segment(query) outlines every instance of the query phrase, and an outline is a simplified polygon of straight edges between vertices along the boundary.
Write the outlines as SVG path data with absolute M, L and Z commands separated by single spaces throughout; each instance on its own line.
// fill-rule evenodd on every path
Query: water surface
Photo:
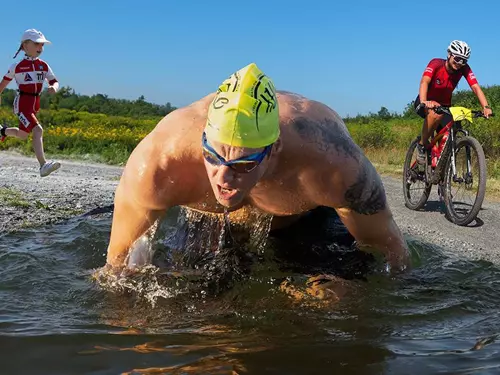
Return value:
M 280 282 L 288 280 L 302 292 L 308 275 L 301 273 L 300 267 L 285 270 L 265 255 L 267 250 L 261 248 L 260 258 L 264 263 L 253 266 L 251 273 L 228 289 L 212 295 L 206 284 L 201 283 L 199 288 L 188 288 L 185 280 L 151 270 L 128 285 L 117 284 L 100 287 L 90 275 L 104 264 L 111 217 L 105 214 L 100 217 L 77 218 L 61 224 L 11 233 L 0 238 L 0 374 L 244 374 L 319 374 L 330 373 L 353 374 L 493 374 L 500 373 L 499 347 L 495 340 L 500 330 L 498 315 L 500 269 L 492 263 L 453 258 L 448 251 L 409 238 L 415 267 L 403 275 L 393 279 L 375 271 L 353 279 L 351 291 L 337 304 L 315 303 L 314 299 L 295 300 L 280 290 Z M 177 224 L 173 212 L 163 226 L 162 237 L 173 239 L 169 229 Z M 194 272 L 188 284 L 200 282 L 200 275 Z M 176 254 L 165 252 L 162 257 Z

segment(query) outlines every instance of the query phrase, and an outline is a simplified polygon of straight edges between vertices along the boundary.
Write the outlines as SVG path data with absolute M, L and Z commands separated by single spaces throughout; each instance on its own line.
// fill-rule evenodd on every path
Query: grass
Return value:
M 372 149 L 374 148 L 364 150 L 366 155 L 375 167 L 379 174 L 402 179 L 404 160 L 407 149 Z M 487 161 L 488 176 L 494 175 L 495 177 L 491 177 L 487 178 L 486 189 L 486 196 L 488 200 L 500 201 L 500 179 L 496 177 L 499 175 L 496 170 L 498 167 L 498 161 Z
M 119 116 L 110 116 L 102 114 L 92 114 L 85 112 L 79 112 L 72 110 L 63 109 L 55 111 L 41 110 L 37 116 L 43 125 L 44 129 L 44 149 L 47 154 L 66 158 L 119 165 L 124 165 L 130 154 L 136 146 L 156 125 L 159 119 L 137 119 Z M 33 155 L 31 137 L 26 142 L 9 136 L 5 141 L 0 143 L 0 150 L 13 149 L 23 154 Z M 0 108 L 0 121 L 10 126 L 17 126 L 17 121 L 13 113 L 5 108 Z
M 78 210 L 71 208 L 58 208 L 54 209 L 43 203 L 38 200 L 31 202 L 26 201 L 23 197 L 23 193 L 14 189 L 8 188 L 0 188 L 0 200 L 7 206 L 16 208 L 29 209 L 27 208 L 45 210 L 55 212 L 53 213 L 58 213 L 70 215 L 70 216 L 80 214 L 84 211 Z
M 94 114 L 65 109 L 54 111 L 40 110 L 39 117 L 44 127 L 44 147 L 48 155 L 83 161 L 98 162 L 114 165 L 124 165 L 130 154 L 137 145 L 156 125 L 160 118 L 139 119 L 120 116 L 112 116 L 101 114 Z M 385 119 L 374 115 L 357 120 L 350 119 L 346 124 L 353 139 L 361 147 L 380 173 L 400 177 L 407 148 L 410 143 L 421 130 L 422 122 L 421 118 L 396 116 Z M 500 199 L 500 117 L 495 117 L 489 120 L 477 119 L 465 126 L 482 145 L 487 158 L 488 175 L 487 190 L 488 198 Z M 33 155 L 31 140 L 23 141 L 9 137 L 5 141 L 0 143 L 0 150 L 13 149 L 23 154 Z M 0 108 L 0 121 L 13 126 L 18 122 L 10 109 Z M 500 94 L 500 87 L 493 92 Z M 19 199 L 16 204 L 23 204 Z
M 4 202 L 7 205 L 12 207 L 21 208 L 27 208 L 31 207 L 30 203 L 24 200 L 22 196 L 22 193 L 18 191 L 6 188 L 0 188 L 0 201 Z

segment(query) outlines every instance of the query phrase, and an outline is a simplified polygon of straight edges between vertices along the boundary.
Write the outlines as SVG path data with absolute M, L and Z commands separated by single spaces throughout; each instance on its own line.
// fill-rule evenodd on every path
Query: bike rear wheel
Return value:
M 405 158 L 403 173 L 403 189 L 406 208 L 407 207 L 412 210 L 419 210 L 426 204 L 433 184 L 426 183 L 425 172 L 419 171 L 416 158 L 418 152 L 416 148 L 420 138 L 416 138 L 410 145 Z
M 453 175 L 451 155 L 447 163 L 444 185 L 444 197 L 448 219 L 457 225 L 464 226 L 475 220 L 481 208 L 484 199 L 486 186 L 486 162 L 484 152 L 480 143 L 473 137 L 467 136 L 459 139 L 456 144 L 455 155 L 456 175 Z

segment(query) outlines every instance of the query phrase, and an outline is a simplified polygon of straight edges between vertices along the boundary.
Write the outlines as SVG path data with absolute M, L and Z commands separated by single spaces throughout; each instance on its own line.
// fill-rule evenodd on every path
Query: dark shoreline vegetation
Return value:
M 41 108 L 39 118 L 45 129 L 44 142 L 45 149 L 48 154 L 84 160 L 89 160 L 118 165 L 123 165 L 132 151 L 142 138 L 152 130 L 163 116 L 176 109 L 169 103 L 162 105 L 146 102 L 143 95 L 136 100 L 113 99 L 101 94 L 89 96 L 76 94 L 74 90 L 64 86 L 55 96 L 49 96 L 45 90 L 41 97 Z M 343 118 L 353 138 L 381 172 L 401 173 L 407 146 L 421 130 L 422 121 L 413 111 L 413 103 L 409 102 L 405 109 L 400 113 L 391 113 L 384 106 L 376 113 Z M 489 179 L 500 180 L 500 117 L 495 117 L 488 120 L 477 119 L 467 127 L 471 134 L 478 139 L 483 146 L 487 159 Z M 17 126 L 16 118 L 11 110 L 16 90 L 6 89 L 2 95 L 2 102 L 0 108 L 0 122 L 13 126 Z M 471 90 L 464 90 L 454 93 L 453 104 L 474 109 L 480 109 L 479 103 Z M 32 154 L 31 142 L 25 142 L 8 137 L 5 142 L 0 143 L 0 150 L 13 149 L 25 154 Z M 500 108 L 500 85 L 482 88 L 495 114 Z

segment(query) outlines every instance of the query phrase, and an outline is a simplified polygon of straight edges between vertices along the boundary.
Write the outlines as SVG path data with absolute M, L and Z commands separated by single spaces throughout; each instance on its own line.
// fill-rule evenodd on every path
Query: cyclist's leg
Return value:
M 433 135 L 435 131 L 443 116 L 437 114 L 433 111 L 426 108 L 421 108 L 417 112 L 420 116 L 424 118 L 422 129 L 421 138 L 418 147 L 417 146 L 418 154 L 417 160 L 420 164 L 424 164 L 427 152 L 426 150 L 429 144 L 429 140 Z M 415 108 L 421 103 L 418 95 L 415 104 Z M 439 106 L 439 103 L 433 102 L 435 106 Z
M 434 136 L 436 130 L 441 121 L 442 115 L 436 115 L 434 111 L 427 110 L 427 112 L 422 129 L 422 137 L 420 141 L 418 149 L 419 153 L 419 158 L 418 162 L 425 165 L 425 159 L 430 151 L 429 148 L 430 141 Z
M 453 120 L 452 116 L 449 114 L 442 114 L 437 126 L 436 131 L 437 132 L 438 132 L 444 128 L 449 122 Z
M 424 146 L 423 145 L 423 140 L 426 133 L 424 133 L 424 129 L 427 129 L 426 110 L 425 108 L 421 107 L 417 110 L 417 106 L 418 107 L 420 103 L 420 98 L 418 94 L 414 102 L 414 110 L 415 108 L 417 114 L 423 119 L 423 122 L 420 141 L 417 145 L 417 163 L 423 165 L 425 164 L 426 155 L 426 151 Z
M 422 134 L 421 145 L 427 146 L 431 137 L 433 137 L 435 131 L 441 120 L 443 116 L 441 115 L 437 115 L 434 111 L 426 110 L 426 115 L 422 129 Z
M 433 111 L 426 108 L 421 107 L 416 113 L 422 118 L 424 119 L 421 136 L 420 144 L 426 146 L 427 146 L 429 142 L 429 138 L 433 136 L 435 130 L 443 117 L 443 115 L 438 115 Z M 418 95 L 414 103 L 414 105 L 415 111 L 420 103 L 420 99 Z M 440 104 L 436 102 L 433 102 L 435 106 L 439 106 Z

